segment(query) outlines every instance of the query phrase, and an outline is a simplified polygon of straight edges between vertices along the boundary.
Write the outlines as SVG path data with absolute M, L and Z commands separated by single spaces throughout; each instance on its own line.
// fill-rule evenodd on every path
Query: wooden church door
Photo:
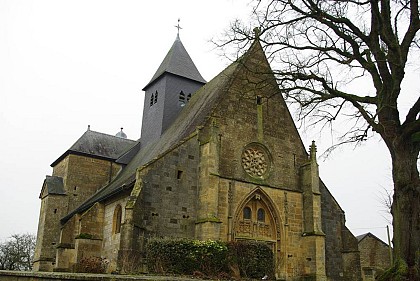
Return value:
M 254 240 L 265 241 L 274 246 L 277 240 L 275 220 L 266 201 L 262 199 L 262 195 L 257 193 L 252 196 L 241 208 L 237 213 L 235 224 L 234 235 L 234 240 Z

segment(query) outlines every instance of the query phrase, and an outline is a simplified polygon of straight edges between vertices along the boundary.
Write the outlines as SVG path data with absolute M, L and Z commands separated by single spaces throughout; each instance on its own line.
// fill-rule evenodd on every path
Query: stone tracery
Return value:
M 268 157 L 263 149 L 258 146 L 251 146 L 243 151 L 242 158 L 242 165 L 244 169 L 250 176 L 257 177 L 261 177 L 265 175 L 268 170 Z

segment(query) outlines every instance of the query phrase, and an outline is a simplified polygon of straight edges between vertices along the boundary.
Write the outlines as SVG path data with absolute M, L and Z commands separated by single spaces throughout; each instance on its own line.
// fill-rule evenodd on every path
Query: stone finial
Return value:
M 254 35 L 256 39 L 259 39 L 260 33 L 260 28 L 258 27 L 256 27 L 252 30 L 254 31 Z
M 310 154 L 310 160 L 315 160 L 316 162 L 316 156 L 317 148 L 315 144 L 315 140 L 314 142 L 313 140 L 309 150 Z

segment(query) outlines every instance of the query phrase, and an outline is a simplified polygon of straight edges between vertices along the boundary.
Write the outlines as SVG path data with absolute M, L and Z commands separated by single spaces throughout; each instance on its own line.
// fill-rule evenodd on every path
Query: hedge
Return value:
M 260 278 L 267 275 L 272 278 L 274 270 L 273 254 L 270 248 L 263 242 L 244 241 L 236 242 L 226 242 L 209 240 L 205 241 L 184 239 L 164 239 L 152 239 L 148 241 L 147 248 L 147 262 L 149 271 L 153 273 L 166 274 L 199 275 L 214 277 L 227 277 L 231 276 L 253 278 Z M 239 274 L 241 276 L 234 276 Z

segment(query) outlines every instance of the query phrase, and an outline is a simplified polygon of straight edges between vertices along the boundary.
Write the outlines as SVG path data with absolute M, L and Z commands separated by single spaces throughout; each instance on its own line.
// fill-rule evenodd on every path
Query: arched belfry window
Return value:
M 182 108 L 184 106 L 186 102 L 186 98 L 184 93 L 182 90 L 179 94 L 179 103 Z
M 154 95 L 154 94 L 153 92 L 150 98 L 150 105 L 151 107 L 154 103 L 154 98 L 155 100 Z
M 259 208 L 257 212 L 257 220 L 260 222 L 265 222 L 265 213 L 264 209 L 260 208 Z
M 250 220 L 252 216 L 252 212 L 250 207 L 245 207 L 243 210 L 243 219 L 245 219 Z
M 118 204 L 115 208 L 114 212 L 113 221 L 113 233 L 115 234 L 120 233 L 121 229 L 122 217 L 122 210 L 121 205 Z
M 154 94 L 153 92 L 150 98 L 150 106 L 155 105 L 153 104 L 157 103 L 158 97 L 158 93 L 156 90 Z

